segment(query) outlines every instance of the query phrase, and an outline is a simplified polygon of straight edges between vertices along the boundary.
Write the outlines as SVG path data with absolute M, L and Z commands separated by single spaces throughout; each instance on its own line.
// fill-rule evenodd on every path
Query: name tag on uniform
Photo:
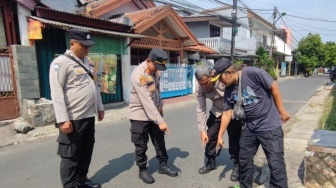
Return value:
M 85 69 L 79 68 L 78 68 L 74 70 L 74 72 L 76 75 L 80 75 L 86 73 L 84 70 Z

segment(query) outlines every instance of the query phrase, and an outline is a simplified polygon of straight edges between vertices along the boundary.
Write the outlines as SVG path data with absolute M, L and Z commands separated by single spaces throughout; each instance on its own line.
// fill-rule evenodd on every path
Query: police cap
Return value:
M 148 56 L 148 57 L 153 63 L 156 69 L 162 71 L 166 70 L 166 63 L 168 59 L 168 57 L 167 53 L 163 50 L 159 48 L 153 48 L 150 52 Z
M 97 44 L 91 40 L 91 37 L 89 31 L 80 29 L 71 29 L 69 32 L 69 38 L 75 40 L 79 41 L 82 44 L 86 46 L 91 46 L 95 44 Z

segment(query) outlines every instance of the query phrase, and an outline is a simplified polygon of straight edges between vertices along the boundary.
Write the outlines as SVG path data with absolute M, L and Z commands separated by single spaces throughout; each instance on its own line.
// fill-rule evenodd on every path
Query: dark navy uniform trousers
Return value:
M 261 145 L 266 156 L 269 167 L 271 172 L 270 183 L 271 188 L 288 188 L 287 179 L 286 166 L 284 160 L 284 142 L 283 138 L 284 134 L 281 126 L 273 130 L 260 132 L 252 132 L 247 128 L 244 129 L 241 136 L 240 145 L 240 154 L 239 158 L 240 166 L 240 178 L 239 180 L 241 188 L 252 188 L 253 180 L 254 167 L 253 160 L 254 156 L 258 149 L 260 144 Z
M 160 164 L 162 162 L 167 162 L 168 158 L 167 152 L 166 150 L 164 136 L 164 132 L 160 130 L 158 125 L 151 121 L 144 121 L 130 120 L 131 124 L 131 129 L 130 127 L 131 135 L 131 140 L 134 145 L 135 145 L 136 163 L 140 170 L 141 169 L 146 169 L 147 163 L 147 157 L 146 152 L 148 148 L 147 144 L 149 140 L 149 135 L 155 148 L 157 158 Z
M 71 120 L 73 127 L 73 132 L 70 134 L 65 134 L 60 131 L 57 141 L 59 143 L 58 150 L 57 154 L 61 156 L 60 172 L 61 178 L 62 183 L 64 188 L 72 188 L 76 186 L 79 180 L 86 178 L 91 160 L 95 140 L 94 136 L 95 128 L 95 117 L 90 117 L 79 120 Z
M 216 154 L 216 147 L 218 135 L 220 127 L 221 120 L 221 116 L 217 118 L 214 114 L 210 112 L 209 119 L 208 117 L 207 124 L 208 128 L 207 133 L 209 140 L 207 144 L 206 143 L 205 154 L 206 157 L 214 159 L 217 155 Z M 234 120 L 236 119 L 230 121 L 230 123 L 227 129 L 228 133 L 229 141 L 229 152 L 234 163 L 238 163 L 239 162 L 238 158 L 239 154 L 239 142 L 241 134 L 242 129 L 242 125 L 240 120 Z

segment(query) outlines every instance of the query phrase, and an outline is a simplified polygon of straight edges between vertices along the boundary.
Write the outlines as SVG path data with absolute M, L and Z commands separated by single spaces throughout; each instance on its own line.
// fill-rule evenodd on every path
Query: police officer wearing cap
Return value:
M 218 80 L 218 76 L 216 77 L 212 77 L 212 72 L 211 68 L 207 65 L 201 65 L 196 68 L 195 75 L 198 82 L 196 86 L 197 112 L 197 116 L 198 126 L 200 133 L 201 138 L 201 142 L 204 147 L 205 144 L 205 155 L 207 159 L 206 165 L 198 170 L 200 174 L 205 174 L 217 168 L 216 163 L 216 157 L 220 155 L 220 150 L 216 150 L 216 145 L 220 126 L 222 111 L 223 113 L 223 99 L 225 87 L 223 83 Z M 229 152 L 231 156 L 234 166 L 232 173 L 230 177 L 231 181 L 238 181 L 239 173 L 239 162 L 238 158 L 239 154 L 239 142 L 241 131 L 241 122 L 235 119 L 230 122 L 230 125 L 228 126 L 229 146 Z M 212 106 L 210 110 L 208 119 L 207 120 L 206 109 L 207 111 L 206 99 L 210 99 L 212 103 Z M 220 63 L 224 59 L 220 59 L 215 63 Z
M 270 168 L 271 174 L 269 183 L 271 187 L 288 188 L 286 168 L 284 157 L 284 136 L 282 128 L 282 124 L 291 118 L 284 108 L 278 84 L 274 81 L 268 73 L 263 70 L 256 67 L 246 67 L 240 70 L 228 60 L 218 64 L 214 64 L 214 75 L 219 75 L 220 81 L 224 83 L 225 87 L 224 102 L 224 110 L 222 116 L 220 130 L 218 135 L 217 146 L 221 147 L 225 146 L 222 137 L 234 114 L 243 118 L 245 115 L 245 123 L 242 129 L 240 141 L 239 159 L 240 169 L 239 187 L 244 188 L 252 188 L 254 172 L 253 158 L 259 147 L 261 145 L 266 156 L 268 164 Z M 238 100 L 238 86 L 241 82 L 242 104 L 241 108 L 236 107 L 236 109 L 243 109 L 243 111 L 238 110 L 237 114 L 233 111 L 234 107 Z
M 60 170 L 61 180 L 64 188 L 101 188 L 100 184 L 91 182 L 87 177 L 88 170 L 91 160 L 95 139 L 94 135 L 95 129 L 95 116 L 98 115 L 98 121 L 102 121 L 104 117 L 104 110 L 100 93 L 97 86 L 93 80 L 87 56 L 89 52 L 90 47 L 95 44 L 90 38 L 89 32 L 85 30 L 75 29 L 69 30 L 70 46 L 70 50 L 67 50 L 64 55 L 61 55 L 52 61 L 49 74 L 51 95 L 56 118 L 56 125 L 59 129 L 59 135 L 57 141 L 59 143 L 57 154 L 61 157 Z
M 135 144 L 136 163 L 139 168 L 139 177 L 144 182 L 149 184 L 154 183 L 155 180 L 147 170 L 147 157 L 146 152 L 148 148 L 147 145 L 150 137 L 155 149 L 157 158 L 159 162 L 159 167 L 158 172 L 161 174 L 165 174 L 169 176 L 174 177 L 179 174 L 168 167 L 167 163 L 168 157 L 166 149 L 164 136 L 166 131 L 169 134 L 168 126 L 163 118 L 163 103 L 160 97 L 160 71 L 167 70 L 165 65 L 168 58 L 166 52 L 159 48 L 155 48 L 150 51 L 147 59 L 138 66 L 131 74 L 131 84 L 129 108 L 129 117 L 131 124 L 131 141 Z

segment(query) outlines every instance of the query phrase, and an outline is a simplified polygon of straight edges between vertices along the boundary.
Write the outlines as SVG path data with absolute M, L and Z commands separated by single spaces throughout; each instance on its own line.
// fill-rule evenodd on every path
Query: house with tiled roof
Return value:
M 252 64 L 253 60 L 256 56 L 256 50 L 260 45 L 270 52 L 272 36 L 272 32 L 275 31 L 275 35 L 274 39 L 275 43 L 273 50 L 272 56 L 276 63 L 275 68 L 280 67 L 280 63 L 285 62 L 291 59 L 291 48 L 287 43 L 286 36 L 286 32 L 283 32 L 283 29 L 277 29 L 270 23 L 254 12 L 238 6 L 237 10 L 238 26 L 235 38 L 235 58 L 243 60 L 248 64 Z M 206 58 L 230 57 L 231 53 L 232 22 L 231 20 L 232 6 L 223 6 L 212 9 L 208 9 L 197 13 L 191 13 L 186 10 L 177 11 L 198 39 L 207 46 L 217 51 L 219 54 L 210 55 Z M 287 67 L 291 67 L 290 60 L 287 64 Z
M 91 48 L 89 56 L 98 73 L 98 81 L 101 86 L 102 99 L 104 104 L 127 101 L 127 96 L 122 95 L 129 92 L 128 87 L 123 87 L 124 83 L 130 82 L 124 76 L 125 69 L 122 62 L 129 62 L 128 43 L 131 39 L 137 39 L 147 37 L 134 32 L 133 26 L 125 23 L 114 22 L 106 19 L 93 17 L 86 14 L 86 7 L 87 3 L 75 0 L 1 0 L 0 5 L 0 70 L 1 75 L 0 90 L 0 106 L 7 106 L 10 108 L 3 112 L 0 109 L 0 120 L 11 118 L 4 112 L 17 115 L 27 114 L 27 100 L 35 102 L 42 98 L 50 99 L 49 76 L 49 66 L 51 62 L 55 57 L 64 53 L 69 47 L 68 31 L 73 28 L 84 29 L 90 31 L 91 38 L 98 44 Z M 53 120 L 51 113 L 43 113 L 49 117 L 36 117 L 47 121 L 43 124 L 51 123 Z
M 232 9 L 215 8 L 210 10 L 204 10 L 201 12 L 191 12 L 185 9 L 177 11 L 198 39 L 208 47 L 214 49 L 218 54 L 209 54 L 206 58 L 215 60 L 222 57 L 230 58 L 231 52 L 231 40 L 232 26 L 233 22 L 230 14 L 227 14 L 226 11 L 232 11 Z M 235 58 L 242 59 L 248 62 L 251 62 L 251 58 L 255 57 L 255 53 L 256 47 L 255 43 L 256 41 L 247 37 L 247 33 L 242 31 L 246 24 L 240 19 L 237 24 L 239 30 L 236 36 L 235 49 Z M 240 13 L 238 17 L 241 17 Z
M 178 66 L 165 72 L 163 76 L 170 81 L 162 79 L 162 84 L 163 97 L 170 97 L 169 92 L 179 95 L 183 95 L 192 92 L 193 85 L 192 78 L 192 68 L 187 66 L 181 68 L 181 65 L 188 65 L 188 61 L 196 62 L 207 55 L 216 52 L 200 43 L 183 21 L 170 6 L 163 6 L 157 7 L 151 0 L 18 0 L 4 0 L 12 6 L 11 12 L 16 13 L 3 19 L 5 24 L 5 36 L 7 40 L 6 45 L 17 44 L 12 55 L 8 53 L 8 57 L 15 56 L 12 65 L 16 70 L 12 75 L 17 84 L 17 91 L 12 91 L 16 98 L 12 98 L 16 105 L 11 105 L 20 115 L 20 109 L 23 109 L 24 101 L 28 99 L 34 100 L 42 98 L 51 99 L 50 95 L 48 74 L 51 61 L 57 56 L 62 54 L 68 47 L 68 31 L 72 28 L 77 28 L 89 30 L 93 39 L 97 44 L 91 50 L 89 55 L 93 63 L 97 66 L 100 77 L 102 98 L 104 104 L 119 102 L 129 102 L 130 75 L 134 67 L 145 60 L 151 48 L 156 47 L 162 48 L 168 53 L 171 66 Z M 22 57 L 16 54 L 35 54 L 28 57 Z M 98 63 L 104 62 L 102 66 Z M 172 81 L 171 77 L 177 80 Z
M 190 29 L 172 7 L 168 5 L 162 6 L 157 6 L 151 1 L 125 0 L 111 0 L 109 1 L 104 1 L 92 2 L 86 5 L 87 9 L 86 13 L 91 16 L 97 16 L 106 19 L 123 23 L 133 24 L 133 29 L 135 33 L 145 35 L 145 38 L 133 39 L 129 41 L 130 63 L 129 61 L 130 71 L 126 73 L 130 78 L 130 73 L 135 67 L 146 59 L 150 50 L 155 47 L 161 48 L 166 51 L 169 57 L 168 61 L 170 66 L 179 66 L 171 69 L 170 68 L 162 74 L 164 74 L 161 85 L 162 97 L 172 97 L 166 93 L 175 89 L 174 94 L 179 95 L 187 94 L 187 86 L 193 87 L 191 67 L 188 67 L 189 62 L 199 61 L 207 55 L 217 53 L 217 52 L 201 43 L 194 35 Z M 182 69 L 182 71 L 187 75 L 174 83 L 169 77 L 178 78 L 172 74 L 178 69 Z M 184 85 L 185 91 L 176 91 L 182 89 Z M 165 81 L 165 78 L 169 79 L 171 81 Z M 184 83 L 182 80 L 186 79 Z

